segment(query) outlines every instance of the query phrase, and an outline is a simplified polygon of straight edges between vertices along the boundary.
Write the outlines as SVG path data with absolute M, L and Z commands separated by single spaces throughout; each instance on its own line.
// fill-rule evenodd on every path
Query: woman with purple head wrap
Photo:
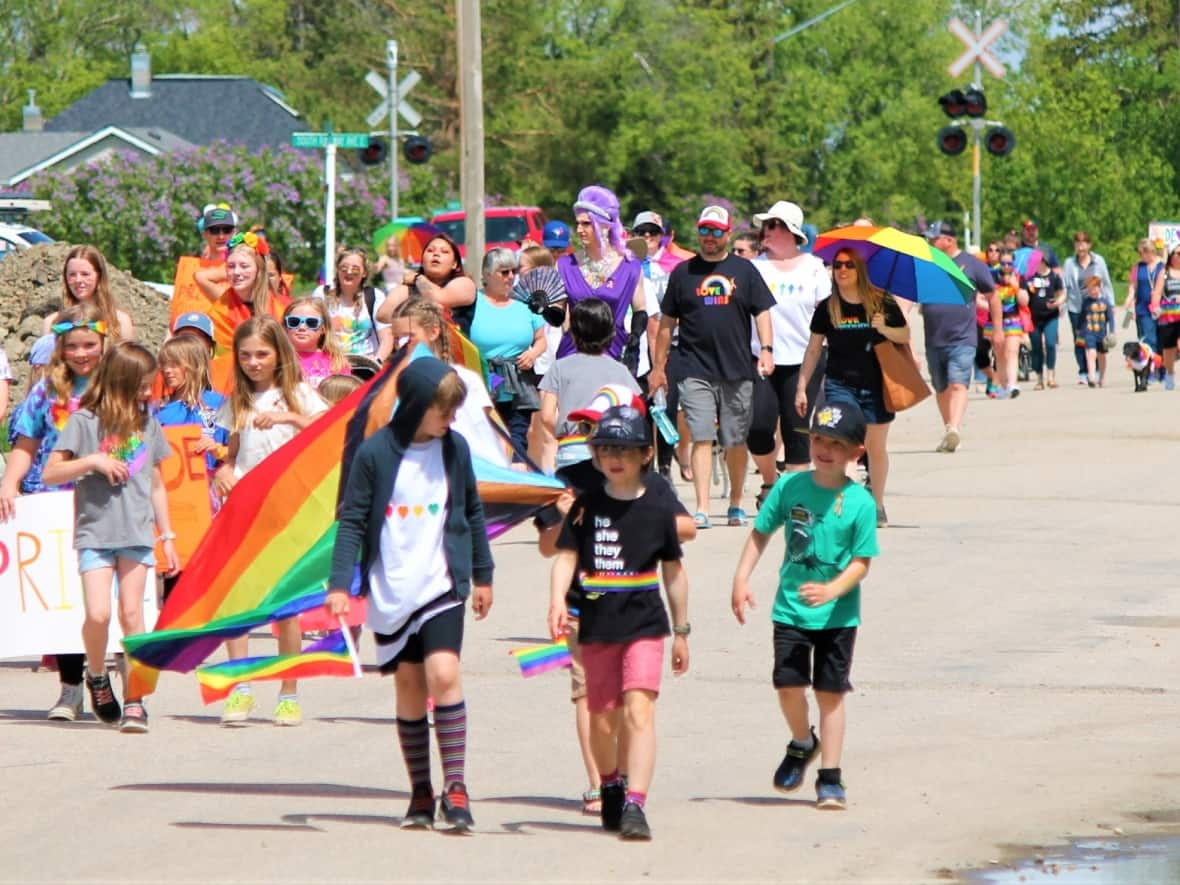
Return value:
M 623 227 L 620 221 L 618 198 L 607 188 L 596 184 L 581 189 L 573 206 L 579 247 L 576 252 L 559 258 L 557 266 L 568 294 L 567 309 L 587 298 L 600 298 L 609 305 L 615 320 L 616 336 L 607 351 L 616 360 L 622 358 L 626 349 L 628 358 L 637 357 L 638 336 L 647 319 L 644 289 L 639 284 L 642 274 L 641 264 L 626 247 Z M 557 353 L 559 359 L 576 351 L 568 331 L 563 337 Z M 627 326 L 626 319 L 629 308 L 634 310 L 630 330 Z

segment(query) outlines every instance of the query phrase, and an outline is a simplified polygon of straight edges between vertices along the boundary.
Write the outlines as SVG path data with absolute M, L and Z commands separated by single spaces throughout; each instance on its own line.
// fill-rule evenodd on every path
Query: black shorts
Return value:
M 850 673 L 857 628 L 851 627 L 817 630 L 800 629 L 790 625 L 774 622 L 774 664 L 772 678 L 775 689 L 812 685 L 816 691 L 843 693 L 851 691 Z M 814 650 L 814 674 L 812 679 L 812 654 Z
M 1180 323 L 1162 323 L 1157 326 L 1157 342 L 1160 350 L 1175 348 L 1180 340 Z
M 401 663 L 421 664 L 430 653 L 446 650 L 453 651 L 458 655 L 461 651 L 465 614 L 465 605 L 460 603 L 436 615 L 425 622 L 417 632 L 409 636 L 403 649 L 393 658 L 380 666 L 380 672 L 384 674 L 394 673 Z M 375 639 L 380 644 L 383 634 L 375 634 Z

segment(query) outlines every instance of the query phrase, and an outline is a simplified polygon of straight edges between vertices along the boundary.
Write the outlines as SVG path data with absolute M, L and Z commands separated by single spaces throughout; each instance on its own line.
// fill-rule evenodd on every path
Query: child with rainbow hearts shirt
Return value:
M 651 839 L 644 808 L 655 765 L 654 705 L 659 693 L 665 636 L 675 633 L 671 654 L 672 673 L 682 675 L 688 668 L 687 578 L 682 565 L 675 510 L 647 489 L 642 478 L 653 456 L 650 424 L 640 410 L 628 405 L 605 409 L 589 441 L 595 465 L 605 477 L 605 484 L 579 496 L 567 515 L 560 534 L 550 582 L 549 632 L 556 639 L 566 634 L 569 618 L 566 595 L 576 571 L 584 593 L 577 632 L 585 668 L 591 724 L 591 747 L 601 778 L 601 816 L 603 828 L 627 839 Z M 671 629 L 659 591 L 661 570 L 675 626 Z M 619 772 L 625 766 L 629 780 L 625 783 Z
M 120 342 L 105 353 L 77 411 L 71 414 L 46 463 L 42 479 L 50 485 L 73 483 L 75 502 L 75 545 L 83 588 L 85 616 L 82 632 L 87 661 L 87 683 L 96 715 L 108 724 L 120 720 L 120 707 L 103 667 L 111 618 L 111 590 L 116 572 L 119 579 L 119 618 L 124 634 L 144 633 L 143 601 L 147 572 L 155 564 L 153 524 L 159 527 L 169 575 L 177 571 L 177 556 L 170 527 L 165 488 L 159 464 L 171 453 L 157 420 L 147 412 L 157 360 L 145 347 L 133 342 Z M 125 697 L 120 730 L 134 733 L 147 731 L 147 715 L 141 697 Z
M 812 420 L 810 440 L 811 471 L 784 474 L 769 492 L 741 554 L 733 581 L 732 610 L 740 625 L 745 623 L 746 606 L 755 606 L 748 580 L 775 530 L 785 526 L 786 544 L 772 616 L 774 627 L 773 682 L 792 737 L 783 760 L 773 776 L 773 786 L 782 793 L 798 789 L 808 766 L 817 754 L 822 756 L 816 786 L 818 809 L 845 809 L 846 793 L 839 770 L 845 725 L 844 696 L 851 689 L 850 668 L 859 619 L 860 583 L 867 574 L 871 558 L 878 555 L 875 504 L 870 493 L 846 477 L 846 468 L 864 452 L 865 418 L 857 405 L 841 401 L 817 410 Z M 810 728 L 806 688 L 812 684 L 820 714 L 820 735 Z

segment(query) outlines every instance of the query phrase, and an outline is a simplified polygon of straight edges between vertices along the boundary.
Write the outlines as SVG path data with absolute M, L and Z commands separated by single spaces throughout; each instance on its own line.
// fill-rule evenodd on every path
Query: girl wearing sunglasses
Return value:
M 317 390 L 324 379 L 333 374 L 351 375 L 351 366 L 332 328 L 327 307 L 319 298 L 307 297 L 295 300 L 284 311 L 283 322 L 287 337 L 296 353 L 304 380 Z

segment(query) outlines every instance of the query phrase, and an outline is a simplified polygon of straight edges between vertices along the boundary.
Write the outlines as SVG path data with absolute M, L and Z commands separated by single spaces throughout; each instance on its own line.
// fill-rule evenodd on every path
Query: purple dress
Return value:
M 574 255 L 570 254 L 558 258 L 557 267 L 565 284 L 570 311 L 579 301 L 589 298 L 599 298 L 610 306 L 615 321 L 616 333 L 607 353 L 616 360 L 621 357 L 629 331 L 626 326 L 626 317 L 642 273 L 642 263 L 636 259 L 624 258 L 608 279 L 596 288 L 591 288 L 580 270 Z M 567 331 L 562 337 L 557 353 L 559 359 L 576 352 L 572 338 Z

